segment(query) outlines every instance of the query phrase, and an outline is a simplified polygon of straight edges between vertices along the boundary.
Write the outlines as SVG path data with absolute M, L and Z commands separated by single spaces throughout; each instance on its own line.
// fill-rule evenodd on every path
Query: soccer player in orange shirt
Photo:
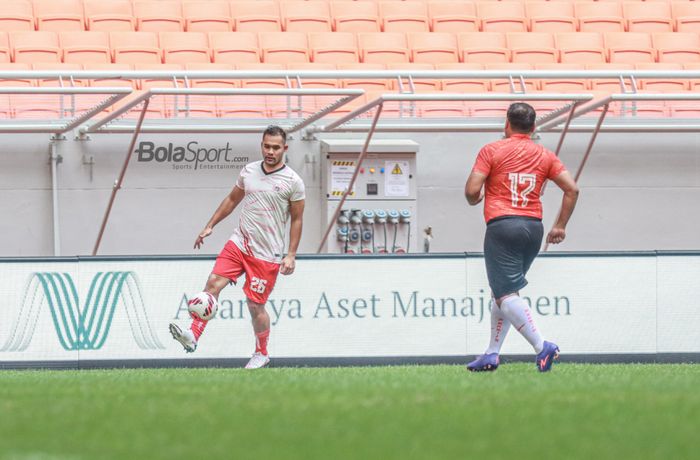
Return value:
M 579 191 L 575 181 L 555 154 L 532 141 L 530 136 L 535 127 L 536 112 L 530 105 L 525 103 L 514 103 L 508 108 L 504 139 L 490 143 L 481 149 L 465 186 L 465 195 L 470 205 L 476 205 L 484 200 L 484 213 L 487 226 L 484 243 L 484 254 L 488 280 L 492 291 L 490 344 L 486 351 L 466 366 L 471 371 L 492 371 L 498 368 L 500 348 L 512 324 L 535 349 L 537 369 L 542 372 L 550 370 L 554 359 L 558 358 L 559 349 L 556 344 L 544 340 L 533 319 L 529 306 L 519 295 L 519 291 L 527 285 L 526 275 L 540 248 L 543 236 L 541 193 L 545 180 L 551 180 L 564 191 L 561 211 L 552 229 L 547 236 L 547 243 L 558 244 L 566 238 L 566 226 L 574 210 Z

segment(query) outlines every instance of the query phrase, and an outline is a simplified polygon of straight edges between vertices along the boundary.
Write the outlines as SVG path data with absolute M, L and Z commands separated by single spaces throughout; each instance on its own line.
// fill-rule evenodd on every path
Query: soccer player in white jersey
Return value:
M 235 283 L 239 276 L 245 272 L 246 278 L 243 290 L 246 296 L 256 340 L 255 352 L 245 368 L 252 369 L 264 367 L 270 362 L 267 350 L 270 328 L 270 319 L 264 305 L 274 287 L 278 272 L 287 275 L 294 273 L 296 252 L 301 238 L 305 195 L 304 183 L 297 173 L 284 163 L 284 154 L 288 148 L 285 131 L 277 126 L 270 126 L 263 133 L 261 147 L 263 160 L 247 164 L 242 170 L 233 189 L 221 203 L 194 243 L 195 248 L 200 248 L 205 238 L 211 234 L 216 225 L 230 214 L 241 202 L 243 207 L 240 215 L 239 224 L 217 258 L 204 290 L 212 294 L 218 300 L 220 291 L 230 283 Z M 189 329 L 183 330 L 174 323 L 170 323 L 170 331 L 174 339 L 181 343 L 187 352 L 194 351 L 207 323 L 194 318 Z M 289 218 L 291 218 L 288 251 L 284 256 L 284 232 Z

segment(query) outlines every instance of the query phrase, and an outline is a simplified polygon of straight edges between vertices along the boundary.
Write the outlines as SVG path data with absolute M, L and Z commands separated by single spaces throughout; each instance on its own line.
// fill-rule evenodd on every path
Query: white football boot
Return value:
M 255 352 L 252 357 L 246 365 L 245 368 L 248 369 L 257 369 L 265 367 L 270 363 L 270 357 L 259 352 Z
M 197 346 L 197 343 L 191 330 L 187 329 L 183 331 L 179 326 L 174 323 L 170 323 L 169 328 L 172 337 L 182 345 L 187 353 L 191 353 L 195 351 Z

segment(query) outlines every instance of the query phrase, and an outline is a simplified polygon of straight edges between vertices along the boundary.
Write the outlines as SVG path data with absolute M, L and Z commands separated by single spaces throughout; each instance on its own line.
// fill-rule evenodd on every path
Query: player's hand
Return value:
M 549 233 L 547 237 L 547 243 L 552 244 L 558 244 L 562 242 L 566 238 L 566 233 L 564 228 L 560 228 L 554 227 Z
M 293 273 L 295 269 L 295 256 L 288 253 L 282 260 L 280 269 L 280 273 L 284 275 L 289 275 Z
M 197 249 L 201 248 L 203 244 L 203 240 L 212 233 L 213 229 L 210 227 L 205 227 L 200 233 L 197 238 L 194 244 L 194 248 Z

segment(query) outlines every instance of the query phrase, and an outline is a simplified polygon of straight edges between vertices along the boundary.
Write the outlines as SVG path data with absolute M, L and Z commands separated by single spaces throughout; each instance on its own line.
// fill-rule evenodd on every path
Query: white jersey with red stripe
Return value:
M 269 173 L 264 170 L 262 160 L 247 165 L 242 169 L 235 185 L 245 192 L 238 227 L 234 231 L 230 239 L 235 244 L 245 253 L 258 259 L 275 263 L 281 262 L 285 246 L 285 240 L 284 236 L 286 225 L 290 215 L 289 210 L 291 202 L 305 199 L 305 189 L 303 181 L 296 172 L 286 165 L 273 172 Z

